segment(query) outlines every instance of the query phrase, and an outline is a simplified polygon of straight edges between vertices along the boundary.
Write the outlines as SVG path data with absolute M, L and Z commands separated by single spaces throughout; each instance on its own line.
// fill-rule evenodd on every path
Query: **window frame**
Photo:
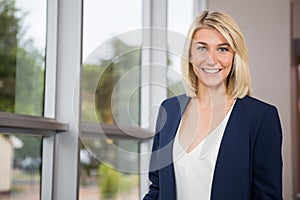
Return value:
M 24 135 L 31 135 L 42 136 L 42 158 L 41 199 L 78 199 L 79 187 L 79 158 L 80 142 L 78 134 L 82 132 L 87 134 L 87 136 L 96 137 L 107 136 L 118 139 L 125 139 L 136 140 L 140 142 L 140 153 L 146 153 L 151 151 L 153 133 L 155 128 L 155 120 L 150 122 L 149 115 L 156 116 L 158 111 L 158 106 L 162 100 L 166 98 L 166 89 L 158 90 L 152 86 L 142 88 L 141 95 L 141 107 L 144 108 L 141 114 L 141 128 L 136 128 L 126 127 L 125 132 L 129 131 L 138 134 L 142 133 L 145 137 L 141 138 L 126 135 L 122 129 L 113 125 L 101 125 L 102 130 L 97 129 L 94 124 L 80 123 L 81 98 L 80 86 L 81 74 L 82 34 L 83 0 L 47 0 L 47 19 L 46 60 L 44 108 L 44 117 L 38 117 L 2 112 L 0 112 L 0 131 L 10 134 L 16 133 Z M 158 35 L 148 27 L 154 27 L 167 30 L 167 0 L 143 0 L 143 6 L 142 11 L 143 23 L 142 27 L 146 30 L 144 34 L 142 57 L 142 61 L 141 65 L 157 63 L 167 66 L 167 56 L 166 52 L 157 53 L 152 47 L 166 49 L 167 42 L 166 34 Z M 142 83 L 157 83 L 166 84 L 166 75 L 163 73 L 154 76 L 155 72 L 145 68 L 141 72 L 141 79 Z M 141 198 L 148 189 L 148 173 L 140 173 L 140 196 Z M 193 13 L 197 13 L 208 5 L 206 0 L 194 0 L 195 9 Z M 140 168 L 142 172 L 149 167 L 148 159 L 140 159 Z M 153 115 L 153 110 L 150 109 L 156 107 Z M 150 128 L 146 129 L 150 123 Z

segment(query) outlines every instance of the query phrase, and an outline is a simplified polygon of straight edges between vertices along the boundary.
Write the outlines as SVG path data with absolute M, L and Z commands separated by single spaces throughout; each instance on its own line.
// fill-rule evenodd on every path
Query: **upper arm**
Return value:
M 150 184 L 148 193 L 144 196 L 143 200 L 154 200 L 158 199 L 159 193 L 159 181 L 158 170 L 156 166 L 157 164 L 156 160 L 157 160 L 156 156 L 156 152 L 158 148 L 158 145 L 159 137 L 157 134 L 154 138 L 153 143 L 151 156 L 149 170 L 149 179 L 151 183 Z
M 281 153 L 282 139 L 282 133 L 281 126 L 277 110 L 275 107 L 271 107 L 266 113 L 261 123 L 256 137 L 254 146 L 253 169 L 253 184 L 252 193 L 253 199 L 282 199 L 282 157 Z
M 149 179 L 151 183 L 149 187 L 149 190 L 147 194 L 145 195 L 144 200 L 154 200 L 158 199 L 159 193 L 159 177 L 157 157 L 157 150 L 159 150 L 159 135 L 160 131 L 162 128 L 164 120 L 164 109 L 161 105 L 160 107 L 156 124 L 155 136 L 153 141 L 151 157 L 150 161 L 149 174 Z

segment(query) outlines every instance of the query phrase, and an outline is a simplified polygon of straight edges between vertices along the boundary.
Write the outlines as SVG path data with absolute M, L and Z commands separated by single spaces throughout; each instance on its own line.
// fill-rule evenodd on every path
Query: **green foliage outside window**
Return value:
M 24 38 L 25 32 L 22 28 L 22 19 L 27 16 L 20 9 L 16 8 L 15 0 L 6 0 L 4 1 L 0 1 L 0 111 L 10 112 L 24 114 L 42 116 L 43 112 L 44 74 L 44 63 L 45 57 L 43 51 L 45 52 L 45 49 L 39 50 L 34 46 L 32 38 Z
M 101 195 L 103 199 L 112 199 L 117 195 L 120 182 L 120 178 L 121 174 L 116 170 L 112 168 L 112 167 L 105 164 L 101 164 L 99 167 L 100 183 L 100 187 Z
M 133 189 L 137 189 L 136 187 L 138 184 L 138 174 L 125 174 L 120 172 L 115 169 L 110 165 L 108 165 L 103 163 L 99 165 L 99 184 L 101 196 L 101 199 L 107 200 L 110 199 L 114 199 L 118 195 L 122 196 L 122 195 L 130 193 Z

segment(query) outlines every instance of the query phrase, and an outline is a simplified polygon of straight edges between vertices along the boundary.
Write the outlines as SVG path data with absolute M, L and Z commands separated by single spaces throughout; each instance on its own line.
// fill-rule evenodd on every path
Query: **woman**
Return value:
M 236 22 L 229 16 L 223 12 L 209 11 L 204 11 L 194 19 L 187 36 L 192 40 L 187 40 L 182 61 L 182 71 L 186 94 L 165 100 L 161 105 L 158 117 L 150 165 L 149 178 L 151 182 L 149 192 L 145 195 L 144 200 L 191 200 L 196 199 L 204 200 L 208 199 L 219 200 L 282 199 L 282 161 L 281 154 L 282 134 L 280 122 L 277 111 L 275 107 L 249 96 L 250 90 L 250 76 L 248 64 L 248 53 L 244 38 Z

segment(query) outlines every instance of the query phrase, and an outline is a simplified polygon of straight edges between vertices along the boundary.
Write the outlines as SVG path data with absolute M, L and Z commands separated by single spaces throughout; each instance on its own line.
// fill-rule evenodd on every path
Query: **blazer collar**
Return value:
M 171 138 L 169 139 L 173 139 L 174 138 L 178 128 L 179 124 L 181 120 L 182 116 L 184 113 L 191 98 L 192 97 L 189 97 L 184 94 L 183 94 L 181 95 L 180 95 L 176 97 L 177 102 L 179 105 L 176 110 L 175 115 L 174 124 L 176 124 L 176 126 L 174 126 L 172 132 L 174 134 L 170 134 Z
M 182 116 L 191 98 L 192 97 L 189 97 L 184 94 L 182 95 L 181 95 L 177 97 L 180 107 L 180 114 L 181 112 L 180 116 Z

